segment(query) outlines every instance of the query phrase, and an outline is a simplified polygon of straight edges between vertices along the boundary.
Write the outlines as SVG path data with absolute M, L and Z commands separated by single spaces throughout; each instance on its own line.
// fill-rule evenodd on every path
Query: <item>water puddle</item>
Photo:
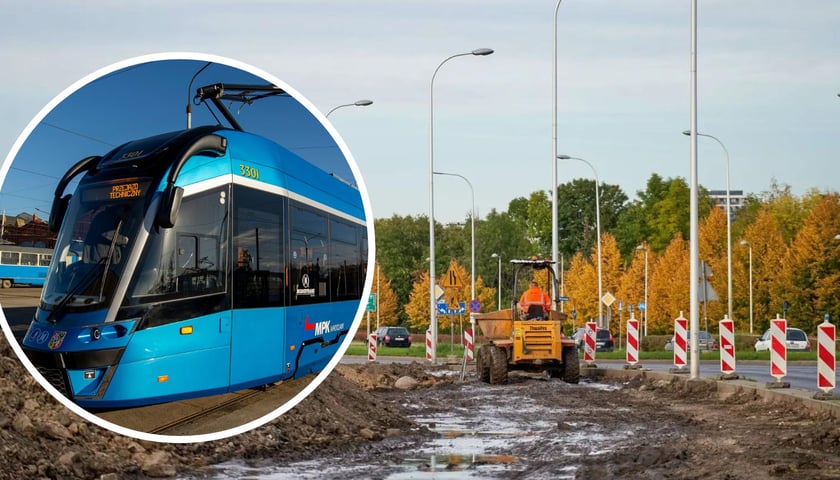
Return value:
M 573 410 L 539 403 L 525 395 L 517 394 L 515 386 L 490 386 L 474 383 L 463 385 L 458 395 L 481 408 L 453 405 L 446 413 L 424 414 L 425 407 L 415 404 L 404 404 L 405 409 L 418 412 L 408 417 L 436 433 L 436 437 L 415 450 L 391 453 L 388 460 L 373 457 L 362 464 L 359 458 L 346 459 L 334 458 L 297 463 L 257 470 L 237 463 L 219 464 L 216 479 L 288 480 L 295 479 L 340 478 L 346 480 L 358 478 L 373 478 L 385 480 L 401 480 L 499 478 L 525 474 L 530 479 L 552 479 L 575 478 L 575 459 L 585 455 L 596 455 L 611 451 L 617 441 L 633 433 L 622 430 L 606 430 L 584 418 L 577 418 Z M 558 381 L 558 388 L 569 388 L 569 395 L 574 395 L 574 389 L 616 389 L 621 387 L 587 382 L 572 386 Z M 499 402 L 499 395 L 510 396 L 510 402 Z M 535 464 L 546 467 L 534 469 Z

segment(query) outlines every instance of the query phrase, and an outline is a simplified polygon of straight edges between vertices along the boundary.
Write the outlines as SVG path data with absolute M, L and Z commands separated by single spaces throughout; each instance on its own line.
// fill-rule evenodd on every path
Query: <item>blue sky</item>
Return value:
M 6 153 L 35 114 L 62 90 L 95 70 L 128 58 L 156 52 L 188 51 L 222 55 L 257 67 L 290 84 L 324 113 L 338 105 L 369 97 L 373 106 L 341 108 L 329 118 L 353 153 L 369 193 L 374 216 L 428 214 L 429 84 L 435 68 L 447 56 L 481 47 L 495 48 L 493 56 L 456 58 L 442 67 L 435 81 L 435 169 L 467 176 L 475 187 L 478 215 L 505 209 L 512 198 L 551 188 L 551 78 L 554 0 L 419 1 L 355 0 L 317 0 L 306 2 L 203 2 L 199 4 L 151 1 L 142 9 L 117 2 L 43 3 L 35 7 L 17 4 L 4 8 L 4 28 L 0 29 L 0 106 L 0 151 Z M 766 191 L 774 178 L 800 195 L 810 189 L 838 191 L 837 154 L 840 143 L 840 65 L 837 61 L 840 1 L 812 0 L 805 5 L 778 0 L 704 0 L 700 2 L 698 39 L 699 131 L 718 137 L 730 151 L 732 188 L 749 192 Z M 563 0 L 558 17 L 558 152 L 585 158 L 595 165 L 603 182 L 620 185 L 632 199 L 651 174 L 689 177 L 689 140 L 679 133 L 689 127 L 690 1 Z M 454 177 L 436 177 L 436 217 L 443 222 L 463 220 L 470 208 L 470 193 L 464 182 Z M 699 181 L 710 189 L 724 189 L 724 154 L 713 140 L 699 139 Z M 592 175 L 586 164 L 561 163 L 559 183 Z M 0 194 L 0 207 L 15 211 L 19 198 Z M 33 185 L 49 184 L 49 171 L 30 175 Z M 177 102 L 173 116 L 181 120 L 184 102 Z M 40 170 L 22 163 L 14 168 Z
M 186 110 L 187 101 L 192 105 L 191 123 L 192 127 L 216 124 L 221 115 L 217 108 L 194 102 L 193 97 L 197 88 L 218 83 L 268 85 L 271 81 L 235 67 L 223 64 L 215 56 L 207 59 L 148 59 L 112 69 L 66 96 L 40 121 L 17 153 L 0 192 L 7 213 L 14 214 L 25 211 L 47 217 L 57 181 L 70 166 L 90 155 L 103 155 L 125 142 L 162 133 L 185 129 L 187 121 Z M 326 171 L 353 181 L 353 172 L 336 143 L 316 117 L 291 94 L 260 99 L 246 106 L 236 102 L 224 102 L 243 129 L 271 138 Z

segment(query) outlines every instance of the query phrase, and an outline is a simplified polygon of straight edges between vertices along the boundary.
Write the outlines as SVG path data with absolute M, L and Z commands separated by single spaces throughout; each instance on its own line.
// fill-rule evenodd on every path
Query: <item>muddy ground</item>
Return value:
M 840 423 L 836 419 L 809 416 L 798 408 L 771 404 L 747 394 L 721 399 L 713 384 L 677 381 L 637 381 L 607 386 L 593 384 L 571 385 L 534 376 L 512 376 L 509 385 L 487 386 L 469 378 L 464 383 L 419 364 L 340 365 L 310 397 L 277 420 L 237 437 L 199 444 L 161 444 L 126 438 L 85 422 L 49 396 L 26 372 L 4 340 L 0 340 L 0 478 L 84 478 L 125 479 L 165 477 L 206 478 L 214 475 L 214 464 L 239 460 L 258 468 L 314 458 L 340 458 L 356 464 L 400 463 L 400 452 L 420 447 L 434 438 L 433 425 L 413 422 L 407 417 L 432 419 L 458 408 L 501 416 L 522 426 L 523 431 L 538 430 L 546 441 L 514 442 L 494 448 L 515 460 L 498 474 L 504 478 L 557 478 L 561 473 L 579 478 L 710 478 L 737 479 L 772 478 L 840 478 Z M 608 444 L 585 440 L 563 445 L 560 440 L 583 432 L 610 437 Z M 413 389 L 401 390 L 394 385 L 403 375 L 418 380 Z M 388 470 L 384 467 L 381 474 L 359 473 L 356 478 L 385 478 Z M 534 418 L 533 409 L 522 408 L 523 402 L 540 406 L 541 418 Z

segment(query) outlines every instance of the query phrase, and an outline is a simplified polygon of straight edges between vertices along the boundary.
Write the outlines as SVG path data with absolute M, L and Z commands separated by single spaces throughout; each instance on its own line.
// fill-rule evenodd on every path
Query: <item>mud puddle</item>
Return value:
M 434 435 L 420 444 L 385 447 L 365 454 L 351 453 L 343 457 L 333 457 L 304 462 L 255 468 L 235 463 L 218 465 L 215 479 L 246 478 L 257 480 L 278 480 L 340 477 L 344 479 L 367 478 L 387 480 L 501 478 L 516 476 L 540 479 L 574 478 L 580 457 L 608 453 L 632 432 L 625 429 L 606 428 L 589 416 L 598 414 L 598 405 L 587 405 L 585 416 L 572 399 L 620 387 L 584 381 L 579 385 L 569 385 L 560 381 L 525 376 L 512 378 L 510 385 L 492 386 L 477 382 L 458 384 L 443 389 L 403 394 L 394 398 L 412 421 L 429 429 Z M 608 406 L 610 415 L 621 415 L 621 407 Z M 553 396 L 566 397 L 566 402 L 552 401 Z

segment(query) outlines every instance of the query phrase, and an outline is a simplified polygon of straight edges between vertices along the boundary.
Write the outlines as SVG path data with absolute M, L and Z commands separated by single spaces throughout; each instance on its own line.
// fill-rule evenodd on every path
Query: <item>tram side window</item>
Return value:
M 33 266 L 38 266 L 38 253 L 21 253 L 20 261 L 20 265 Z
M 20 254 L 17 252 L 0 252 L 0 264 L 13 265 L 18 265 L 20 260 Z
M 234 228 L 232 245 L 233 265 L 233 308 L 252 308 L 284 305 L 285 265 L 283 250 L 284 241 L 283 222 L 284 199 L 276 195 L 236 185 L 233 192 L 235 208 L 234 213 Z
M 39 266 L 49 266 L 51 261 L 52 255 L 42 254 L 39 258 Z
M 290 201 L 290 248 L 291 252 L 290 267 L 290 297 L 292 305 L 296 305 L 327 302 L 331 300 L 328 289 L 329 271 L 327 264 L 328 259 L 328 246 L 329 242 L 326 215 L 299 203 Z
M 330 220 L 330 242 L 331 250 L 330 273 L 331 286 L 330 290 L 333 300 L 349 300 L 361 298 L 361 278 L 362 271 L 361 260 L 360 227 L 335 219 Z
M 169 229 L 163 229 L 151 235 L 132 284 L 130 295 L 140 301 L 185 297 L 225 291 L 225 255 L 227 228 L 227 210 L 226 191 L 219 189 L 183 198 L 175 226 Z

